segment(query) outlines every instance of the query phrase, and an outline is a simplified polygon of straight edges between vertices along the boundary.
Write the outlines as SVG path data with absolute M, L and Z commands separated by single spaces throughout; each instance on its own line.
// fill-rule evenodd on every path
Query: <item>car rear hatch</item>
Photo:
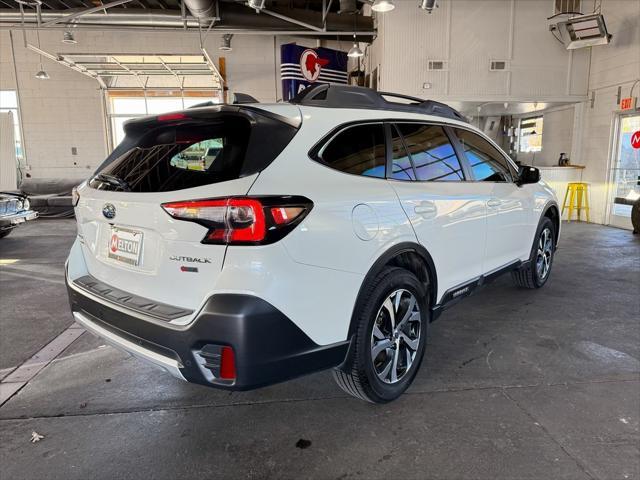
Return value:
M 125 125 L 126 138 L 79 191 L 79 200 L 76 210 L 79 232 L 89 275 L 119 290 L 154 301 L 195 311 L 210 294 L 223 265 L 227 245 L 202 243 L 209 230 L 199 223 L 175 220 L 161 205 L 190 200 L 241 196 L 246 194 L 259 173 L 275 159 L 297 132 L 300 123 L 297 108 L 290 106 L 270 111 L 247 106 L 225 106 L 195 109 L 131 121 Z

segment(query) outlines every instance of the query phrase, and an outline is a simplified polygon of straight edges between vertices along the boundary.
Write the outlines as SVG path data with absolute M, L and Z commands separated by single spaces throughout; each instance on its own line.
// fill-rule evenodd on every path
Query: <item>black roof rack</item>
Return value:
M 259 103 L 259 101 L 253 97 L 247 94 L 238 92 L 233 94 L 233 99 L 232 104 L 236 105 L 238 104 L 242 104 Z M 187 108 L 193 108 L 206 107 L 211 106 L 220 105 L 211 101 L 207 101 L 202 103 L 196 104 Z
M 233 94 L 233 104 L 259 103 L 259 101 L 250 95 L 243 93 L 237 92 Z
M 299 105 L 336 108 L 354 108 L 401 111 L 444 117 L 469 123 L 467 119 L 459 112 L 446 104 L 431 100 L 427 100 L 395 93 L 380 92 L 364 87 L 329 84 L 320 84 L 306 88 L 290 101 L 290 103 Z M 384 97 L 403 99 L 410 103 L 389 101 Z
M 217 105 L 211 101 L 208 101 L 196 104 L 195 104 L 191 106 L 187 107 L 187 109 L 191 109 L 195 108 L 206 107 Z

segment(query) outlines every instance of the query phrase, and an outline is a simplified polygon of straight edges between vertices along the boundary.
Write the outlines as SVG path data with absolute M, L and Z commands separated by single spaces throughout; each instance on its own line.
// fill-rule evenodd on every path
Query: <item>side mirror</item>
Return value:
M 535 167 L 527 166 L 520 166 L 518 178 L 516 183 L 519 185 L 532 184 L 538 183 L 541 178 L 539 169 Z

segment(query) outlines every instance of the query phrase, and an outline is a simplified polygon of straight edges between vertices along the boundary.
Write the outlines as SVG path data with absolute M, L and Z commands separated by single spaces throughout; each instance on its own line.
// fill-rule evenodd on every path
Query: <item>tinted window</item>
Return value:
M 335 169 L 352 174 L 385 178 L 385 149 L 384 130 L 382 124 L 366 124 L 350 127 L 342 131 L 329 142 L 320 152 L 320 158 L 322 162 Z
M 100 189 L 119 190 L 135 192 L 158 192 L 185 189 L 240 178 L 251 132 L 251 126 L 245 118 L 230 118 L 223 122 L 202 125 L 174 126 L 153 130 L 139 140 L 137 145 L 103 168 L 90 181 L 90 186 Z
M 465 179 L 462 168 L 453 148 L 442 126 L 417 124 L 397 124 L 404 138 L 405 143 L 413 161 L 416 172 L 417 179 L 423 181 L 460 181 Z
M 456 129 L 456 133 L 459 138 L 468 161 L 470 164 L 475 179 L 479 181 L 489 181 L 500 182 L 509 181 L 511 178 L 507 161 L 497 149 L 490 143 L 478 135 L 466 130 Z
M 406 150 L 401 136 L 395 127 L 392 126 L 392 164 L 391 168 L 392 170 L 390 178 L 398 180 L 416 180 L 415 172 L 412 164 L 411 159 Z
M 282 122 L 252 113 L 252 120 L 238 113 L 210 112 L 207 119 L 194 119 L 178 125 L 159 122 L 148 119 L 133 123 L 128 128 L 126 138 L 99 167 L 88 183 L 94 189 L 139 192 L 159 192 L 181 190 L 235 179 L 261 171 L 279 155 L 296 133 L 297 129 Z

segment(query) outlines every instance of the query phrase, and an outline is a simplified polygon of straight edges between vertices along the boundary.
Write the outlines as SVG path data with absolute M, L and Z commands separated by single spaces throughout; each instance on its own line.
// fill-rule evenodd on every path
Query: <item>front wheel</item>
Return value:
M 538 228 L 528 264 L 512 272 L 512 277 L 515 283 L 520 287 L 533 289 L 542 287 L 549 278 L 554 257 L 555 251 L 555 229 L 553 223 L 549 218 L 545 218 Z
M 429 302 L 423 284 L 410 272 L 404 269 L 392 267 L 384 270 L 365 287 L 358 303 L 357 329 L 349 355 L 342 367 L 334 370 L 334 377 L 338 385 L 346 392 L 358 398 L 375 403 L 385 403 L 396 399 L 409 387 L 416 375 L 424 354 L 427 334 Z

